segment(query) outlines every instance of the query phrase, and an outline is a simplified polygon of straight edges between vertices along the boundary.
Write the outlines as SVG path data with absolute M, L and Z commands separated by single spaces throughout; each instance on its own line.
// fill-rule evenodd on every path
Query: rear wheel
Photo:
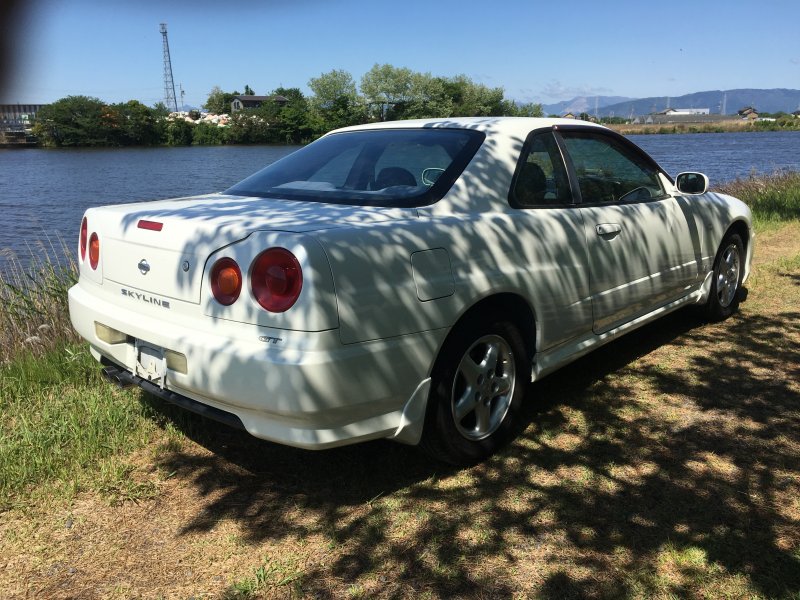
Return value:
M 706 314 L 711 321 L 720 321 L 725 319 L 737 310 L 740 298 L 740 292 L 744 269 L 744 247 L 741 237 L 733 232 L 725 237 L 715 258 L 712 283 L 709 297 L 706 304 Z
M 521 335 L 514 325 L 506 321 L 486 322 L 479 318 L 461 326 L 444 349 L 433 375 L 431 396 L 421 446 L 436 458 L 455 465 L 472 464 L 488 456 L 508 440 L 530 377 L 530 365 Z

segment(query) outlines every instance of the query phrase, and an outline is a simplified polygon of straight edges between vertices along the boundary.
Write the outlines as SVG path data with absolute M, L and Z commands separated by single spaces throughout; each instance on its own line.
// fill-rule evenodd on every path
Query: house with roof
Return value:
M 254 95 L 236 95 L 231 102 L 231 113 L 236 112 L 246 108 L 257 108 L 266 102 L 274 102 L 279 105 L 282 106 L 288 103 L 289 99 L 281 95 L 260 96 Z
M 758 113 L 755 108 L 749 106 L 744 108 L 737 111 L 738 116 L 743 119 L 754 120 L 758 118 Z

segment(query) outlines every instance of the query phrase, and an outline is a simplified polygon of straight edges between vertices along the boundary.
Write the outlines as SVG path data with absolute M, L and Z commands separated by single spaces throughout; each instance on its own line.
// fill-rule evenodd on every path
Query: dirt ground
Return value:
M 116 503 L 98 494 L 84 494 L 68 504 L 33 506 L 0 514 L 0 597 L 37 598 L 464 597 L 799 597 L 800 572 L 800 224 L 793 223 L 758 237 L 755 270 L 739 314 L 720 324 L 705 324 L 688 310 L 676 313 L 620 339 L 531 387 L 519 435 L 510 446 L 482 465 L 462 470 L 437 465 L 415 449 L 382 441 L 315 453 L 273 445 L 198 419 L 190 419 L 177 443 L 167 435 L 130 458 L 133 479 L 150 484 L 154 492 L 139 500 Z

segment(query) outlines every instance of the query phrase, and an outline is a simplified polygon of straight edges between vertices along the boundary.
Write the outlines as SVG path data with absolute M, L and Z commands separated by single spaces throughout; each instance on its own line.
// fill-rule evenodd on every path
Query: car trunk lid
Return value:
M 97 231 L 101 237 L 101 250 L 103 278 L 118 284 L 160 296 L 196 303 L 200 301 L 201 277 L 205 262 L 214 251 L 242 239 L 257 230 L 285 231 L 299 233 L 348 225 L 361 224 L 417 216 L 414 209 L 349 206 L 275 199 L 249 198 L 219 194 L 180 199 L 103 207 L 87 211 L 90 231 Z

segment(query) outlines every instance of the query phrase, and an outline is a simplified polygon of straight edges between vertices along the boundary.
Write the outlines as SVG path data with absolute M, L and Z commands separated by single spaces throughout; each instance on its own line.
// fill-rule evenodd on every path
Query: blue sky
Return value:
M 45 103 L 73 93 L 95 96 L 112 103 L 135 98 L 151 105 L 163 98 L 162 46 L 158 23 L 167 22 L 175 83 L 183 85 L 186 103 L 201 106 L 213 86 L 242 91 L 246 83 L 261 95 L 281 85 L 307 91 L 308 79 L 333 69 L 347 69 L 357 80 L 376 63 L 387 63 L 447 77 L 462 73 L 485 85 L 504 87 L 507 97 L 522 101 L 551 103 L 578 95 L 675 96 L 697 91 L 739 88 L 800 88 L 800 46 L 796 1 L 722 2 L 673 0 L 668 2 L 548 2 L 505 0 L 490 2 L 419 0 L 310 0 L 226 2 L 202 0 L 26 0 L 15 23 L 14 70 L 0 94 L 0 103 Z

